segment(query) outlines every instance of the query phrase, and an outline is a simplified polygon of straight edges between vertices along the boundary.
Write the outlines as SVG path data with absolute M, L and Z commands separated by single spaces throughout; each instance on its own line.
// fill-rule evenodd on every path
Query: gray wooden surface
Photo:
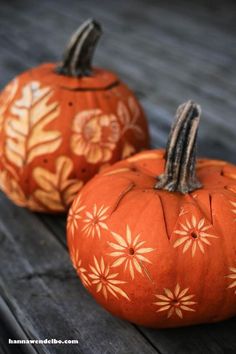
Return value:
M 153 146 L 164 146 L 173 115 L 178 104 L 190 98 L 202 104 L 203 115 L 199 136 L 199 154 L 236 162 L 236 67 L 236 6 L 233 1 L 181 1 L 171 3 L 163 0 L 127 0 L 123 1 L 67 0 L 20 0 L 0 1 L 0 85 L 1 89 L 13 77 L 20 72 L 44 61 L 54 61 L 60 59 L 62 49 L 72 31 L 86 18 L 94 17 L 102 23 L 105 33 L 96 51 L 95 64 L 117 72 L 121 78 L 133 88 L 141 100 L 149 119 Z M 207 354 L 236 353 L 236 318 L 221 323 L 168 330 L 152 330 L 138 327 L 115 318 L 98 306 L 81 285 L 72 269 L 66 249 L 65 234 L 65 216 L 38 215 L 17 207 L 0 194 L 0 353 L 120 353 Z M 79 345 L 57 346 L 20 346 L 12 348 L 7 343 L 8 338 L 38 338 L 79 339 Z

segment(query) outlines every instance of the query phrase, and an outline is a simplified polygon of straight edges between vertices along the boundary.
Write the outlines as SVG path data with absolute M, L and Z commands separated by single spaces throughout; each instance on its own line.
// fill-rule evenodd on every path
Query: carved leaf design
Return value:
M 26 203 L 25 196 L 22 190 L 18 184 L 16 180 L 11 177 L 7 170 L 2 170 L 4 171 L 0 171 L 0 186 L 1 190 L 5 192 L 15 203 L 21 206 L 25 206 Z
M 53 173 L 44 168 L 40 167 L 36 167 L 33 171 L 33 176 L 38 185 L 41 188 L 36 190 L 34 193 L 34 197 L 43 205 L 50 210 L 59 211 L 63 211 L 68 208 L 74 199 L 76 195 L 82 186 L 83 182 L 76 179 L 69 179 L 69 176 L 73 170 L 73 163 L 70 158 L 64 156 L 60 156 L 56 161 L 55 173 Z
M 6 147 L 5 152 L 7 159 L 15 165 L 20 167 L 32 161 L 36 157 L 46 153 L 52 153 L 58 148 L 62 140 L 61 133 L 55 129 L 50 131 L 46 129 L 47 125 L 53 121 L 58 116 L 60 109 L 57 102 L 48 103 L 54 92 L 48 87 L 41 88 L 39 82 L 33 81 L 23 87 L 22 92 L 22 97 L 18 100 L 14 102 L 11 108 L 11 116 L 6 119 Z
M 18 86 L 18 81 L 19 80 L 15 79 L 9 83 L 1 93 L 0 96 L 0 133 L 1 131 L 4 118 L 4 114 L 9 104 L 14 97 L 16 93 Z
M 122 159 L 124 159 L 131 156 L 131 155 L 135 153 L 135 149 L 134 146 L 127 142 L 125 142 L 122 150 Z
M 122 134 L 123 134 L 128 130 L 133 130 L 135 134 L 138 139 L 142 139 L 144 138 L 144 134 L 141 128 L 137 123 L 138 119 L 140 115 L 140 109 L 137 103 L 133 97 L 129 97 L 128 100 L 128 105 L 121 101 L 118 103 L 117 112 L 119 119 L 123 126 Z
M 121 122 L 125 125 L 129 124 L 130 122 L 130 118 L 131 118 L 127 107 L 121 100 L 118 104 L 117 111 L 117 113 Z
M 35 210 L 39 211 L 44 209 L 32 198 L 31 197 L 27 198 L 24 192 L 20 186 L 17 180 L 13 175 L 11 172 L 6 169 L 0 171 L 0 189 L 16 204 L 23 207 L 28 207 L 34 210 Z

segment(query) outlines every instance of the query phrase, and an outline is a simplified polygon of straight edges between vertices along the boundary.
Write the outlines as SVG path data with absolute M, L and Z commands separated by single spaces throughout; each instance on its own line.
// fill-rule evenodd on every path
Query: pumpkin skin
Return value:
M 102 168 L 147 147 L 149 143 L 149 137 L 147 123 L 142 108 L 129 88 L 119 80 L 115 74 L 99 68 L 91 68 L 90 74 L 75 76 L 62 74 L 57 72 L 58 64 L 48 63 L 27 71 L 16 78 L 7 86 L 0 96 L 0 187 L 12 201 L 21 206 L 27 207 L 35 211 L 50 212 L 63 212 L 68 209 L 75 196 L 83 185 Z M 86 28 L 91 24 L 90 20 Z
M 83 284 L 99 303 L 113 314 L 136 324 L 156 328 L 175 327 L 220 321 L 236 314 L 236 166 L 223 161 L 204 159 L 197 160 L 196 173 L 202 187 L 186 194 L 155 189 L 156 177 L 163 174 L 165 167 L 165 150 L 154 150 L 139 153 L 106 169 L 96 176 L 86 185 L 75 199 L 69 212 L 67 227 L 68 246 L 73 264 Z

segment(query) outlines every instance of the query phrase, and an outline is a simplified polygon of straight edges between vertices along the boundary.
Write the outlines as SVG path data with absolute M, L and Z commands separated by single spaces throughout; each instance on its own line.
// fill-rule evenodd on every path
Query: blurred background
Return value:
M 177 106 L 182 102 L 190 98 L 202 105 L 202 121 L 199 134 L 199 154 L 215 158 L 225 159 L 236 163 L 236 99 L 236 35 L 236 1 L 205 0 L 191 1 L 183 0 L 172 2 L 161 0 L 128 0 L 124 1 L 106 0 L 99 1 L 93 0 L 39 0 L 0 0 L 0 89 L 18 73 L 46 61 L 60 61 L 67 39 L 80 23 L 91 16 L 102 23 L 104 34 L 98 46 L 94 60 L 94 64 L 114 71 L 133 89 L 141 100 L 150 121 L 153 147 L 164 146 L 170 125 Z

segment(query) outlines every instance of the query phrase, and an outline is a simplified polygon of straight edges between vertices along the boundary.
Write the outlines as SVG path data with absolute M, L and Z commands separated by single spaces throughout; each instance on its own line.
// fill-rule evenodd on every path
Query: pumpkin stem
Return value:
M 92 68 L 91 64 L 93 56 L 94 51 L 98 40 L 102 34 L 102 30 L 100 24 L 94 20 L 89 19 L 82 24 L 72 36 L 64 53 L 63 60 L 61 64 L 56 69 L 57 73 L 68 76 L 79 77 L 92 75 Z
M 188 101 L 178 107 L 176 114 L 176 119 L 171 129 L 166 149 L 166 153 L 165 157 L 166 161 L 164 174 L 158 177 L 158 181 L 154 187 L 156 189 L 161 189 L 169 191 L 176 191 L 185 194 L 202 187 L 201 183 L 197 179 L 195 167 L 196 161 L 196 142 L 201 110 L 199 105 L 191 101 Z

